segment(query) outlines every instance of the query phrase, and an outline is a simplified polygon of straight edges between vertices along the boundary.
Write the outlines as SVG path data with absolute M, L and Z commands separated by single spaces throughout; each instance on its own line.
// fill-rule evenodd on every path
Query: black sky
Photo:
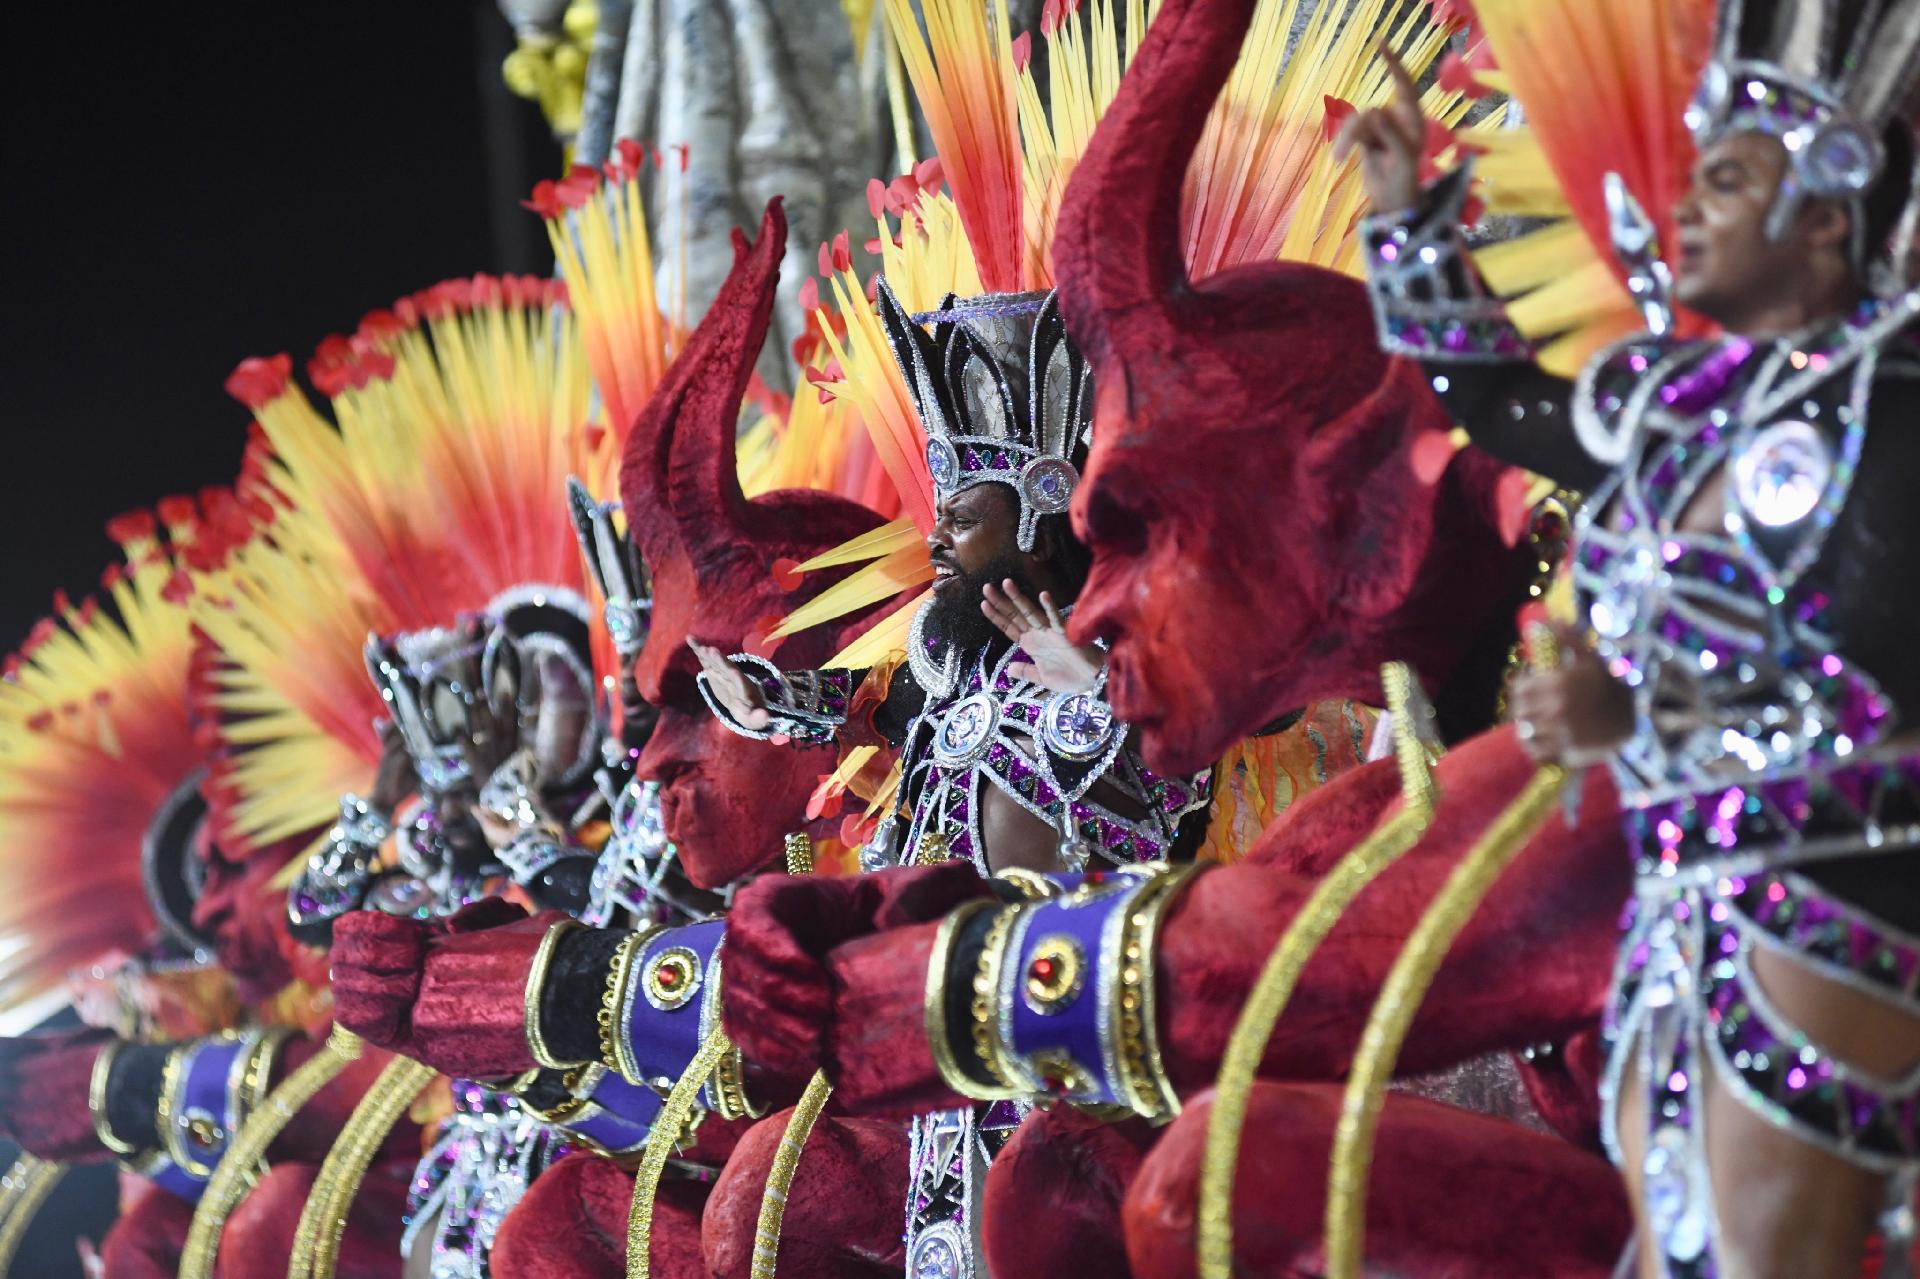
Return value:
M 512 201 L 560 161 L 534 106 L 509 96 L 497 74 L 512 37 L 490 0 L 333 0 L 317 5 L 26 6 L 11 20 L 0 144 L 0 295 L 6 301 L 0 509 L 0 651 L 15 646 L 58 588 L 86 592 L 115 552 L 101 530 L 108 516 L 167 494 L 232 479 L 248 417 L 220 386 L 242 356 L 288 350 L 302 363 L 319 339 L 402 294 L 453 274 L 548 268 L 538 222 Z

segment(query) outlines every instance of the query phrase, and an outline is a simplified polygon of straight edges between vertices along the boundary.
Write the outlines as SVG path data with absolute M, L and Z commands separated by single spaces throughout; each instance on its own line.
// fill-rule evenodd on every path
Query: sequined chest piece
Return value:
M 1584 439 L 1621 442 L 1627 463 L 1594 493 L 1580 518 L 1574 580 L 1603 656 L 1634 692 L 1641 730 L 1619 756 L 1624 794 L 1631 808 L 1712 791 L 1731 758 L 1755 774 L 1800 770 L 1843 759 L 1878 739 L 1890 710 L 1876 685 L 1836 653 L 1819 562 L 1829 532 L 1845 502 L 1866 437 L 1869 395 L 1880 343 L 1910 317 L 1905 309 L 1871 306 L 1823 334 L 1757 346 L 1739 339 L 1683 346 L 1642 338 L 1612 349 L 1583 377 L 1574 411 Z M 1712 709 L 1680 726 L 1659 712 L 1679 697 Z
M 1083 868 L 1089 856 L 1125 866 L 1164 858 L 1183 815 L 1208 801 L 1207 775 L 1175 779 L 1159 778 L 1124 749 L 1126 729 L 1098 693 L 1055 693 L 1008 675 L 1007 668 L 1025 657 L 1015 649 L 990 668 L 978 661 L 950 696 L 932 702 L 911 728 L 903 755 L 908 805 L 892 820 L 903 837 L 886 862 L 910 863 L 939 856 L 967 857 L 988 873 L 979 820 L 984 785 L 993 786 L 1061 834 L 1063 857 Z M 1123 815 L 1089 794 L 1096 781 L 1120 795 L 1140 816 Z M 888 849 L 896 833 L 884 829 L 874 848 Z

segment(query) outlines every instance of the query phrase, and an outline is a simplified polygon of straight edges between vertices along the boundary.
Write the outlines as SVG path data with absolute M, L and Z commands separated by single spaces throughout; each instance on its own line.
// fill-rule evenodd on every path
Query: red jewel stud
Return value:
M 679 985 L 681 979 L 678 970 L 669 966 L 661 968 L 657 975 L 657 980 L 660 986 L 670 990 Z
M 1029 975 L 1035 980 L 1043 984 L 1051 984 L 1057 975 L 1058 965 L 1056 960 L 1048 957 L 1040 957 L 1033 960 L 1029 969 Z

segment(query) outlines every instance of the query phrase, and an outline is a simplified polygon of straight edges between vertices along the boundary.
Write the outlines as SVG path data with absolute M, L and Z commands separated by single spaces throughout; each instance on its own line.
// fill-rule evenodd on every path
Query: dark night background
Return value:
M 288 350 L 300 366 L 325 334 L 351 328 L 364 312 L 441 278 L 480 271 L 547 271 L 551 264 L 539 222 L 516 203 L 535 180 L 557 171 L 561 157 L 534 104 L 511 96 L 498 75 L 513 35 L 491 0 L 340 0 L 310 5 L 25 6 L 10 15 L 3 163 L 7 178 L 0 269 L 6 303 L 5 483 L 0 486 L 0 653 L 17 645 L 58 588 L 85 594 L 116 552 L 101 528 L 109 516 L 169 493 L 232 480 L 248 415 L 222 392 L 223 379 L 243 356 Z
M 336 0 L 322 4 L 29 6 L 10 11 L 0 159 L 8 186 L 0 206 L 0 273 L 6 305 L 0 513 L 0 652 L 18 645 L 58 588 L 84 595 L 116 553 L 102 526 L 114 513 L 234 477 L 248 416 L 221 385 L 240 358 L 286 350 L 301 364 L 324 335 L 351 328 L 365 311 L 442 278 L 481 271 L 547 271 L 551 266 L 539 221 L 516 204 L 536 179 L 557 172 L 561 157 L 534 104 L 512 97 L 498 75 L 513 36 L 491 0 Z M 15 1271 L 43 1279 L 79 1274 L 71 1241 L 77 1227 L 97 1240 L 111 1210 L 112 1170 L 102 1166 L 68 1182 L 29 1234 Z

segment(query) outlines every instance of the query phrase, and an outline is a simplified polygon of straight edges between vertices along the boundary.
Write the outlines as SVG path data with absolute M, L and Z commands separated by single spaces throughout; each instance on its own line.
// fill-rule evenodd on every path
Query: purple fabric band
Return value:
M 724 932 L 724 921 L 716 920 L 662 930 L 645 942 L 630 972 L 623 1008 L 624 1048 L 622 1071 L 632 1083 L 676 1082 L 695 1056 L 710 1026 L 708 1012 L 715 973 L 715 956 Z
M 170 1098 L 171 1132 L 163 1135 L 169 1157 L 187 1176 L 209 1177 L 230 1143 L 238 1120 L 239 1092 L 234 1075 L 257 1041 L 251 1038 L 207 1040 L 189 1050 L 178 1097 Z
M 197 1203 L 207 1186 L 207 1179 L 192 1175 L 169 1160 L 162 1159 L 157 1171 L 151 1174 L 150 1180 L 161 1189 L 188 1203 Z
M 1014 932 L 1002 977 L 1000 1030 L 1011 1053 L 1025 1063 L 1029 1072 L 1078 1103 L 1121 1104 L 1124 1096 L 1114 1068 L 1112 1012 L 1116 1007 L 1121 938 L 1129 908 L 1149 877 L 1109 874 L 1067 895 L 1034 904 Z
M 562 1125 L 567 1131 L 606 1153 L 617 1155 L 633 1153 L 644 1147 L 654 1119 L 662 1108 L 662 1099 L 650 1089 L 629 1083 L 616 1072 L 606 1072 L 591 1094 L 589 1105 L 582 1114 Z

